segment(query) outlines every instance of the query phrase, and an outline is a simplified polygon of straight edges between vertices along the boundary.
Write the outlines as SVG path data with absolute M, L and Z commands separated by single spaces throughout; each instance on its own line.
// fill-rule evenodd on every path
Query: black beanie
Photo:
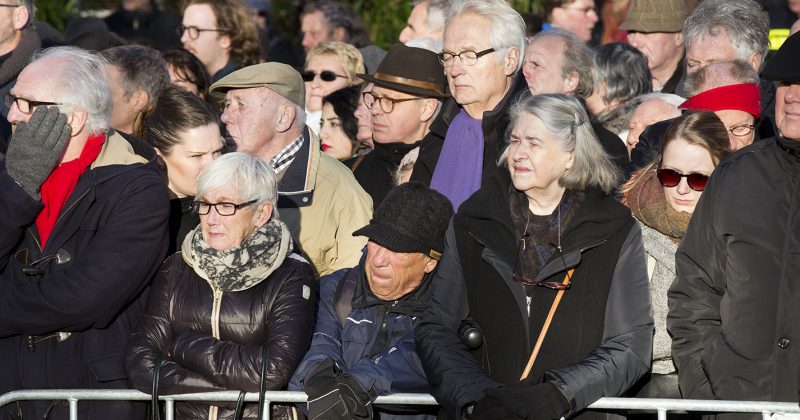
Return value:
M 444 234 L 453 215 L 452 203 L 443 195 L 418 182 L 408 182 L 391 189 L 374 213 L 373 217 L 368 225 L 354 232 L 353 236 L 364 236 L 392 251 L 408 253 L 419 252 L 437 260 L 441 257 L 444 247 Z

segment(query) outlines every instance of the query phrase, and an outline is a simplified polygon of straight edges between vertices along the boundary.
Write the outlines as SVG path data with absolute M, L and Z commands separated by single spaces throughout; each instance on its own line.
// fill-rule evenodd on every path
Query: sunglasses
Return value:
M 331 82 L 335 80 L 339 77 L 347 78 L 347 76 L 337 74 L 333 71 L 325 70 L 318 73 L 308 70 L 301 73 L 302 79 L 306 82 L 313 81 L 317 74 L 319 74 L 321 80 L 327 82 Z
M 683 174 L 671 169 L 657 169 L 657 176 L 663 187 L 675 187 L 680 183 L 682 178 L 686 178 L 688 186 L 693 190 L 698 192 L 703 191 L 709 179 L 709 176 L 699 173 Z

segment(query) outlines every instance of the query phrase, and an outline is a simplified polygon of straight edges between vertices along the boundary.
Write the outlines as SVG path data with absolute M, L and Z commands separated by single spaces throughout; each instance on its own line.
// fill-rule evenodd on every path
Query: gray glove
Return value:
M 17 124 L 6 153 L 6 168 L 9 175 L 34 199 L 40 199 L 39 190 L 42 184 L 50 174 L 62 156 L 71 133 L 71 127 L 67 122 L 67 116 L 62 114 L 56 106 L 38 106 L 27 123 L 21 122 Z

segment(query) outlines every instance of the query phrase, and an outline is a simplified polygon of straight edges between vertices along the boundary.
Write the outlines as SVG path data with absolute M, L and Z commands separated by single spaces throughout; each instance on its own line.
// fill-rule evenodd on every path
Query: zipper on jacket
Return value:
M 57 225 L 60 220 L 86 196 L 91 190 L 91 188 L 89 188 L 80 195 L 70 206 L 63 210 L 62 211 L 60 215 L 58 217 L 54 226 Z
M 213 294 L 212 310 L 211 315 L 211 320 L 212 336 L 217 339 L 220 339 L 220 332 L 219 332 L 221 300 L 223 295 L 223 291 L 215 286 L 212 286 Z

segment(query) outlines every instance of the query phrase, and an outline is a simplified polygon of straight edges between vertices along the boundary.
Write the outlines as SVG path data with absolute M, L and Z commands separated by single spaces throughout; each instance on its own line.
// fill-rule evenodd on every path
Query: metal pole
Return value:
M 78 418 L 78 399 L 74 398 L 70 398 L 68 399 L 69 403 L 69 410 L 70 420 L 77 420 Z
M 165 420 L 174 420 L 174 400 L 172 399 L 165 399 Z
M 667 418 L 667 410 L 665 409 L 658 409 L 658 420 L 666 420 Z

